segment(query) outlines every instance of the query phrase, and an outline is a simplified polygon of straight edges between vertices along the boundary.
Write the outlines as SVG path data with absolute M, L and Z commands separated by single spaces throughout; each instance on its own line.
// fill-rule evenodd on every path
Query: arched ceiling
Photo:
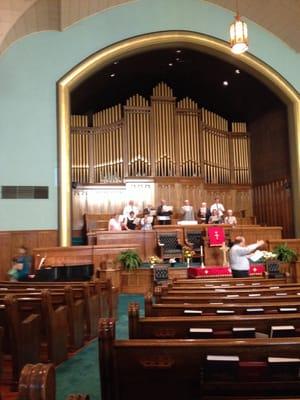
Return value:
M 135 0 L 0 0 L 0 52 L 2 52 L 11 44 L 18 39 L 33 32 L 49 30 L 63 30 L 74 23 L 93 14 L 115 6 Z M 248 18 L 272 33 L 281 39 L 297 52 L 300 52 L 300 0 L 274 0 L 270 1 L 254 0 L 239 0 L 239 6 L 240 14 Z M 235 12 L 236 0 L 205 0 Z

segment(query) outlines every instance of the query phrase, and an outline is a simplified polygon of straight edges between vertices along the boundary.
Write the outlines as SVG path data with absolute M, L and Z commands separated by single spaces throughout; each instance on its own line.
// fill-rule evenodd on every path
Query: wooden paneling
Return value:
M 34 267 L 36 268 L 40 265 L 41 258 L 45 258 L 43 265 L 46 266 L 61 266 L 68 265 L 93 264 L 93 255 L 92 257 L 93 250 L 92 246 L 71 246 L 69 247 L 54 247 L 40 248 L 36 248 L 32 251 L 34 258 Z
M 224 205 L 226 209 L 232 209 L 237 216 L 243 216 L 251 218 L 253 214 L 251 185 L 215 185 L 205 184 L 201 178 L 191 177 L 157 177 L 153 179 L 154 183 L 154 202 L 153 206 L 157 207 L 161 199 L 165 199 L 169 205 L 173 205 L 174 209 L 173 218 L 176 219 L 179 213 L 185 199 L 189 199 L 191 205 L 193 205 L 196 214 L 201 206 L 201 202 L 206 201 L 209 206 L 214 203 L 215 197 L 220 197 L 221 201 Z M 77 191 L 73 191 L 73 229 L 77 229 L 85 226 L 88 232 L 100 228 L 108 228 L 104 221 L 109 219 L 114 212 L 122 213 L 123 208 L 126 204 L 125 199 L 137 199 L 132 190 L 124 187 L 124 192 L 122 196 L 118 190 L 97 187 L 97 194 L 93 193 L 93 189 L 81 189 Z M 148 204 L 144 198 L 144 201 L 135 201 L 141 212 Z M 85 220 L 84 224 L 84 215 L 86 215 Z
M 117 240 L 116 243 L 113 243 L 93 246 L 93 250 L 92 255 L 95 272 L 96 275 L 99 270 L 101 275 L 102 270 L 110 265 L 121 265 L 117 261 L 117 257 L 122 251 L 131 250 L 135 250 L 142 258 L 143 250 L 140 244 L 132 242 L 130 243 L 120 243 L 119 244 Z
M 236 226 L 233 228 L 229 229 L 229 234 L 231 239 L 237 236 L 244 236 L 248 244 L 254 243 L 258 240 L 263 240 L 267 241 L 275 239 L 282 239 L 282 227 L 278 226 L 269 227 L 253 226 L 246 226 L 240 225 L 242 226 Z
M 283 227 L 283 237 L 292 238 L 294 234 L 293 219 L 293 209 L 291 189 L 287 179 L 282 179 L 280 180 L 260 185 L 254 186 L 253 193 L 253 203 L 254 213 L 259 224 L 272 226 L 273 225 L 279 225 Z
M 33 230 L 29 231 L 4 231 L 0 232 L 0 279 L 3 280 L 7 279 L 7 271 L 10 269 L 12 257 L 17 256 L 17 250 L 20 246 L 24 246 L 28 248 L 29 254 L 32 254 L 32 249 L 42 246 L 57 246 L 58 242 L 58 232 L 55 230 Z
M 264 114 L 249 125 L 249 129 L 251 133 L 251 150 L 252 180 L 254 185 L 259 185 L 275 181 L 290 176 L 290 167 L 288 132 L 288 125 L 286 117 L 286 111 L 283 107 L 282 109 L 277 109 Z
M 300 239 L 286 239 L 276 240 L 272 239 L 274 240 L 268 240 L 269 251 L 272 251 L 276 246 L 284 244 L 285 245 L 294 250 L 300 259 Z
M 156 253 L 156 235 L 154 231 L 130 231 L 116 232 L 100 231 L 96 232 L 97 241 L 97 245 L 104 246 L 113 244 L 118 245 L 139 246 L 141 249 L 141 257 L 144 261 Z

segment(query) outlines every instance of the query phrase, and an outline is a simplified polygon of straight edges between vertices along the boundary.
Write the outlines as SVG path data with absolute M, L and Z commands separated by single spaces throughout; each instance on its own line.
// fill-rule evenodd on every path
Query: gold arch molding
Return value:
M 70 148 L 70 92 L 83 81 L 95 72 L 100 70 L 117 59 L 147 51 L 171 46 L 189 48 L 211 54 L 227 61 L 233 61 L 232 57 L 235 57 L 234 63 L 242 67 L 262 81 L 281 97 L 288 107 L 291 167 L 293 191 L 295 232 L 298 237 L 300 233 L 300 209 L 296 206 L 300 195 L 300 95 L 283 77 L 270 67 L 249 53 L 244 54 L 237 57 L 232 55 L 228 43 L 209 36 L 198 33 L 186 31 L 168 31 L 146 34 L 119 42 L 101 50 L 86 59 L 61 78 L 57 84 L 58 104 L 58 140 L 59 184 L 59 241 L 61 246 L 71 246 L 71 171 Z

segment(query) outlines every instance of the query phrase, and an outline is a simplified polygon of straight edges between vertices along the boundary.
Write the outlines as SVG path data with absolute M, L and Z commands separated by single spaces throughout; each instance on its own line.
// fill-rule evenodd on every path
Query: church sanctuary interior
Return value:
M 0 7 L 0 179 L 0 400 L 230 400 L 300 400 L 300 209 L 300 1 L 294 0 L 0 0 Z

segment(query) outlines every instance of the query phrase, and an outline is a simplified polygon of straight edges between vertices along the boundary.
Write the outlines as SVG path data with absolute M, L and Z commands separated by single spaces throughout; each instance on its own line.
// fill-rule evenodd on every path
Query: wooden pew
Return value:
M 63 305 L 58 305 L 58 307 L 54 308 L 50 292 L 47 290 L 43 290 L 40 297 L 20 297 L 20 298 L 8 295 L 1 299 L 3 305 L 8 298 L 11 302 L 16 301 L 19 312 L 20 312 L 21 318 L 29 316 L 31 314 L 37 314 L 41 318 L 40 331 L 45 337 L 45 342 L 47 346 L 48 357 L 53 363 L 58 364 L 67 359 L 68 330 L 67 317 L 67 306 Z
M 56 400 L 56 387 L 55 370 L 53 364 L 43 364 L 39 363 L 34 365 L 30 364 L 25 365 L 21 373 L 18 390 L 19 392 L 19 400 Z M 66 400 L 89 400 L 89 396 L 81 394 L 70 394 Z
M 184 296 L 160 296 L 156 294 L 156 303 L 183 303 L 187 304 L 200 303 L 205 304 L 209 303 L 211 304 L 215 303 L 220 304 L 232 303 L 233 301 L 236 303 L 246 303 L 246 302 L 250 305 L 263 302 L 275 302 L 279 297 L 281 302 L 296 302 L 300 300 L 300 296 L 295 294 L 283 296 L 261 296 L 257 293 L 258 296 L 240 296 L 236 294 L 221 296 L 212 298 L 210 295 Z
M 185 286 L 190 284 L 202 286 L 212 285 L 215 286 L 219 286 L 222 284 L 228 284 L 234 286 L 243 285 L 251 285 L 260 283 L 266 285 L 270 284 L 271 285 L 276 285 L 286 283 L 288 283 L 286 277 L 280 278 L 269 279 L 266 277 L 259 277 L 237 278 L 227 278 L 223 277 L 219 279 L 213 278 L 214 279 L 209 278 L 201 279 L 174 279 L 173 284 L 177 286 Z
M 177 316 L 151 317 L 139 318 L 139 305 L 135 303 L 130 303 L 128 309 L 129 331 L 129 337 L 132 339 L 150 339 L 167 338 L 171 339 L 180 338 L 186 338 L 205 337 L 209 338 L 216 337 L 229 337 L 235 335 L 239 335 L 239 337 L 249 337 L 249 335 L 263 334 L 268 336 L 278 334 L 287 336 L 294 335 L 300 335 L 300 313 L 243 315 L 224 315 L 183 317 Z M 190 330 L 201 329 L 198 333 Z M 282 327 L 282 329 L 278 330 L 273 327 Z M 294 327 L 287 330 L 287 326 Z
M 218 285 L 210 284 L 202 285 L 194 284 L 192 279 L 191 282 L 184 285 L 178 285 L 172 282 L 167 285 L 168 289 L 177 290 L 207 290 L 222 289 L 231 290 L 235 289 L 238 290 L 258 288 L 260 289 L 267 288 L 277 287 L 278 288 L 287 288 L 292 287 L 290 288 L 300 287 L 300 283 L 279 283 L 275 284 L 271 282 L 262 283 L 260 282 L 254 282 L 251 284 L 239 284 L 235 285 L 231 284 L 221 283 Z
M 52 287 L 51 285 L 35 286 L 30 285 L 26 287 L 12 286 L 0 289 L 0 297 L 7 293 L 15 294 L 16 296 L 21 297 L 31 296 L 35 297 L 40 295 L 42 290 L 50 290 L 53 298 L 53 302 L 55 306 L 62 304 L 67 305 L 69 325 L 70 330 L 71 346 L 75 348 L 81 347 L 83 342 L 83 331 L 80 336 L 74 332 L 79 323 L 82 329 L 78 329 L 80 333 L 84 326 L 83 318 L 85 320 L 86 336 L 90 339 L 94 337 L 96 332 L 98 319 L 100 315 L 99 299 L 98 294 L 92 294 L 88 284 L 84 284 L 79 287 L 74 288 L 68 285 L 66 286 L 56 286 Z
M 0 293 L 9 289 L 14 289 L 18 290 L 22 289 L 27 291 L 31 291 L 43 289 L 48 289 L 52 291 L 64 290 L 65 286 L 71 286 L 74 293 L 75 299 L 83 298 L 85 305 L 85 315 L 87 327 L 87 337 L 90 339 L 97 336 L 98 317 L 112 317 L 116 318 L 117 305 L 118 301 L 118 293 L 112 285 L 111 280 L 94 280 L 96 281 L 82 282 L 51 282 L 47 283 L 43 282 L 0 282 Z
M 6 296 L 3 302 L 0 306 L 0 324 L 2 328 L 3 336 L 3 353 L 11 356 L 12 376 L 12 386 L 15 387 L 18 381 L 21 370 L 26 363 L 31 362 L 36 362 L 40 361 L 40 351 L 41 341 L 40 334 L 41 320 L 39 315 L 31 313 L 23 319 L 20 312 L 19 312 L 17 300 L 11 296 Z
M 251 304 L 259 302 L 272 302 L 277 301 L 280 297 L 280 301 L 285 302 L 298 302 L 300 299 L 300 291 L 295 293 L 290 293 L 286 291 L 264 292 L 257 290 L 246 292 L 240 294 L 238 291 L 234 292 L 219 291 L 211 293 L 210 292 L 186 293 L 178 292 L 170 294 L 167 292 L 167 288 L 163 288 L 159 286 L 154 288 L 154 295 L 157 303 L 200 303 L 232 303 L 233 301 L 236 303 L 247 303 Z M 168 293 L 165 296 L 164 293 Z
M 185 303 L 169 304 L 154 304 L 153 295 L 149 294 L 144 297 L 145 311 L 145 317 L 181 316 L 189 316 L 212 315 L 216 314 L 221 315 L 228 315 L 232 314 L 241 315 L 241 314 L 248 315 L 252 315 L 261 313 L 268 314 L 292 312 L 300 312 L 300 300 L 297 302 L 282 302 L 278 300 L 271 303 L 261 303 L 249 305 L 248 303 L 208 304 L 183 304 Z
M 76 299 L 74 295 L 74 291 L 71 287 L 67 286 L 61 291 L 49 291 L 48 289 L 34 290 L 28 290 L 24 292 L 23 290 L 12 289 L 4 293 L 9 293 L 13 295 L 18 299 L 19 307 L 24 316 L 28 312 L 28 308 L 34 307 L 39 309 L 38 303 L 41 303 L 42 318 L 45 324 L 47 321 L 48 311 L 50 307 L 57 308 L 65 305 L 67 314 L 67 321 L 69 340 L 69 346 L 71 350 L 76 350 L 83 346 L 84 342 L 84 302 L 82 298 Z M 0 294 L 0 301 L 6 294 Z M 48 292 L 49 297 L 46 296 Z M 49 301 L 52 304 L 48 304 Z
M 212 297 L 219 297 L 221 293 L 222 296 L 239 294 L 240 296 L 244 296 L 248 295 L 255 293 L 265 296 L 269 295 L 274 296 L 278 296 L 291 295 L 295 294 L 300 293 L 300 286 L 295 285 L 293 286 L 271 286 L 264 288 L 255 286 L 248 288 L 241 287 L 239 288 L 228 288 L 224 287 L 216 288 L 205 288 L 197 289 L 191 288 L 185 289 L 179 288 L 174 288 L 162 287 L 162 295 L 165 296 L 190 296 L 203 296 L 208 295 Z
M 299 378 L 292 363 L 286 366 L 285 373 L 279 379 L 276 368 L 268 361 L 268 357 L 289 357 L 294 359 L 298 367 L 297 360 L 300 356 L 300 338 L 272 339 L 251 339 L 239 340 L 233 339 L 197 340 L 164 340 L 160 339 L 152 340 L 135 339 L 129 340 L 115 340 L 114 321 L 100 321 L 99 344 L 99 353 L 102 400 L 140 400 L 140 398 L 147 400 L 159 399 L 186 400 L 202 399 L 205 394 L 205 388 L 211 389 L 211 384 L 207 380 L 208 356 L 221 356 L 240 357 L 232 376 L 233 368 L 220 367 L 223 374 L 220 378 L 221 382 L 215 381 L 214 383 L 219 395 L 248 395 L 248 399 L 256 397 L 274 399 L 274 395 L 285 397 L 300 394 L 300 383 Z M 249 396 L 249 378 L 251 381 L 251 396 Z

